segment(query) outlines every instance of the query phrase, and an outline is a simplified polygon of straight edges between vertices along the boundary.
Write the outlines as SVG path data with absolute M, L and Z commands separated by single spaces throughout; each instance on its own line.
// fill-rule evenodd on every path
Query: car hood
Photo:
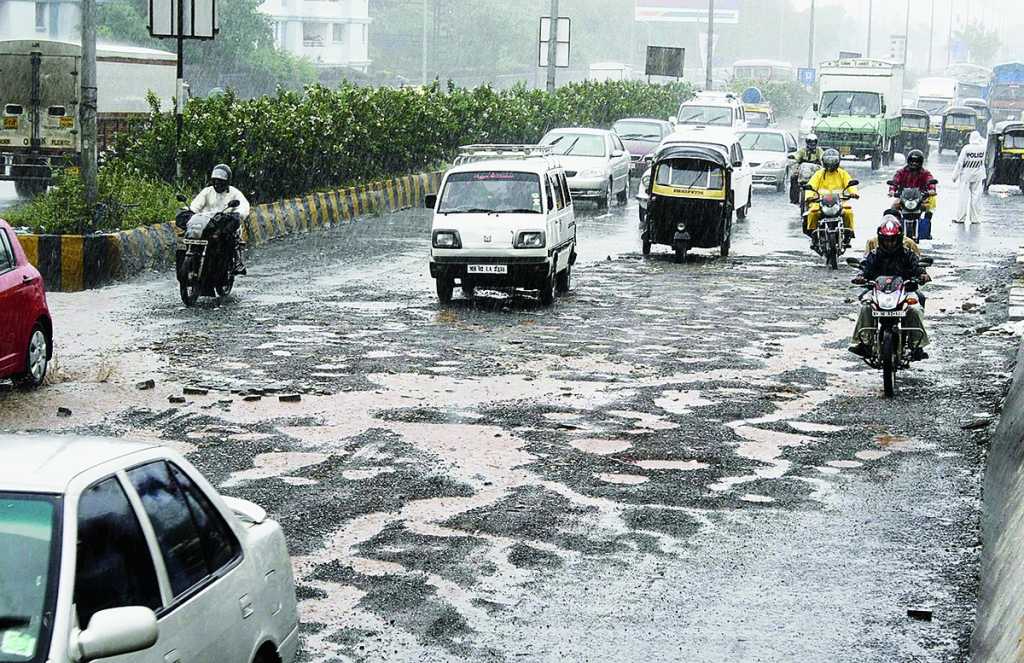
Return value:
M 479 213 L 468 213 L 464 214 L 434 215 L 433 229 L 455 230 L 459 233 L 463 250 L 507 250 L 513 248 L 516 233 L 524 231 L 546 231 L 546 220 L 544 214 L 505 214 L 499 215 Z
M 604 157 L 591 157 L 572 155 L 560 156 L 557 157 L 564 169 L 578 172 L 590 169 L 599 169 L 606 170 L 608 166 L 608 160 Z
M 826 130 L 838 132 L 854 132 L 873 131 L 877 130 L 879 123 L 879 118 L 870 117 L 848 116 L 832 116 L 822 118 L 817 121 L 814 126 L 815 132 Z
M 646 140 L 648 139 L 629 139 L 631 140 L 622 139 L 626 148 L 633 157 L 642 157 L 653 151 L 660 143 L 660 139 Z
M 769 161 L 778 161 L 784 165 L 787 160 L 787 154 L 782 152 L 756 150 L 746 151 L 745 152 L 748 162 L 762 164 Z

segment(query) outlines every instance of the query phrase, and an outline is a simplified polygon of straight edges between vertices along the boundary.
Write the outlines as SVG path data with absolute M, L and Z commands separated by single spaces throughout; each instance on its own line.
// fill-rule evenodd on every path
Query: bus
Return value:
M 753 59 L 751 60 L 743 60 L 735 62 L 733 66 L 733 79 L 741 81 L 768 82 L 788 82 L 796 79 L 796 69 L 791 63 L 762 59 Z

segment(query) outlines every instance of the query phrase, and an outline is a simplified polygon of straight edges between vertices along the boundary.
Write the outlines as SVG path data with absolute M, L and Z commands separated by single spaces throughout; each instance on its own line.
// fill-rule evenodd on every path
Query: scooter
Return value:
M 897 194 L 898 203 L 897 210 L 901 219 L 905 236 L 917 242 L 924 240 L 932 240 L 931 227 L 932 213 L 924 209 L 927 200 L 937 194 L 931 191 L 926 191 L 913 187 L 903 187 Z M 933 179 L 929 181 L 929 186 L 938 185 L 938 180 Z M 894 185 L 894 181 L 890 180 L 887 183 L 890 187 Z
M 834 270 L 838 270 L 838 257 L 846 252 L 846 232 L 843 219 L 844 202 L 850 200 L 851 196 L 847 194 L 848 189 L 859 184 L 859 180 L 851 180 L 846 189 L 840 190 L 827 190 L 817 191 L 808 185 L 804 185 L 804 191 L 809 191 L 816 194 L 816 198 L 809 199 L 808 203 L 818 203 L 821 210 L 821 214 L 813 238 L 812 249 L 817 253 L 825 258 L 827 266 Z M 809 209 L 804 212 L 804 218 L 810 214 Z
M 241 264 L 240 257 L 245 245 L 241 240 L 233 241 L 237 226 L 226 213 L 240 205 L 239 200 L 231 200 L 225 209 L 215 213 L 206 212 L 194 214 L 187 208 L 183 208 L 176 217 L 176 225 L 184 231 L 176 251 L 176 273 L 182 301 L 188 307 L 195 305 L 200 296 L 227 296 L 233 290 L 236 264 Z M 179 202 L 188 202 L 183 196 L 178 196 Z
M 909 332 L 915 330 L 904 326 L 903 321 L 907 314 L 908 307 L 919 304 L 920 297 L 917 292 L 921 284 L 915 280 L 905 280 L 899 277 L 882 276 L 869 283 L 854 283 L 864 289 L 859 298 L 860 302 L 869 306 L 875 323 L 874 340 L 871 346 L 871 354 L 863 359 L 872 368 L 882 370 L 885 397 L 893 397 L 895 393 L 895 380 L 897 371 L 909 369 L 914 349 L 909 342 Z M 846 264 L 859 269 L 862 263 L 856 259 L 847 257 Z M 935 262 L 930 258 L 920 258 L 920 264 L 924 267 L 929 267 Z

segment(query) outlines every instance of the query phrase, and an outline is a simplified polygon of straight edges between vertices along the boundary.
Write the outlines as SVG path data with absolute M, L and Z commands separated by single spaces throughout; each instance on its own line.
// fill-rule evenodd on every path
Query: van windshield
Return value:
M 520 172 L 486 170 L 451 174 L 447 179 L 438 210 L 442 214 L 477 213 L 542 213 L 540 178 L 537 174 Z
M 881 102 L 878 94 L 862 92 L 823 92 L 820 106 L 822 117 L 835 116 L 875 116 L 881 113 Z
M 692 105 L 687 104 L 680 107 L 677 119 L 679 124 L 713 125 L 720 126 L 731 126 L 733 119 L 732 114 L 733 112 L 731 107 L 714 106 Z

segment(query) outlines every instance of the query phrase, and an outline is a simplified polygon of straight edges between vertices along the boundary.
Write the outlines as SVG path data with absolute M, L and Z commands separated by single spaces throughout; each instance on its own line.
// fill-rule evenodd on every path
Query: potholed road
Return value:
M 439 309 L 426 270 L 429 219 L 424 212 L 405 213 L 277 243 L 250 255 L 250 272 L 229 300 L 185 310 L 170 272 L 89 293 L 51 295 L 60 346 L 51 384 L 37 393 L 0 393 L 0 429 L 105 434 L 151 440 L 183 449 L 223 492 L 262 503 L 287 531 L 302 603 L 304 660 L 429 661 L 960 661 L 971 633 L 978 568 L 980 483 L 987 431 L 960 427 L 998 413 L 1017 339 L 1004 324 L 1024 197 L 1001 190 L 985 201 L 985 223 L 966 230 L 947 221 L 956 196 L 947 186 L 929 253 L 937 259 L 929 302 L 932 358 L 901 378 L 898 398 L 881 399 L 881 377 L 845 351 L 856 308 L 850 270 L 828 271 L 806 249 L 795 210 L 773 190 L 758 191 L 750 220 L 738 225 L 730 259 L 699 255 L 687 265 L 675 265 L 667 252 L 641 258 L 633 203 L 604 215 L 580 209 L 580 255 L 571 294 L 546 310 L 531 298 L 486 294 Z M 856 208 L 863 240 L 884 206 L 884 177 L 850 164 L 865 184 Z M 210 389 L 178 406 L 167 401 L 187 386 Z M 931 623 L 909 619 L 908 607 L 934 610 Z M 933 169 L 948 184 L 949 157 Z M 151 377 L 157 389 L 140 392 L 134 384 Z M 279 402 L 286 393 L 301 393 L 301 402 Z

